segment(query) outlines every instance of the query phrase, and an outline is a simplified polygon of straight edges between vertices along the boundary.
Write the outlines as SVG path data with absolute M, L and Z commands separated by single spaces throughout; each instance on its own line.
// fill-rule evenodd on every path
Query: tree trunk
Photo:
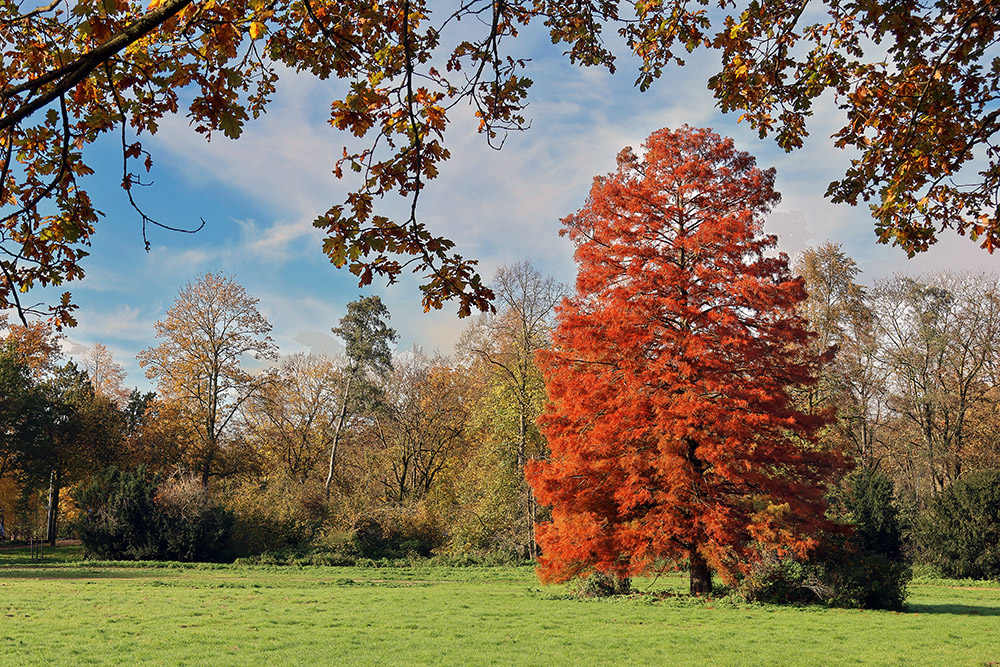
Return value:
M 56 540 L 57 516 L 58 512 L 60 485 L 57 471 L 53 470 L 50 474 L 50 484 L 48 504 L 46 540 L 51 547 L 55 546 Z
M 527 489 L 528 507 L 528 525 L 529 557 L 531 561 L 536 561 L 539 555 L 536 539 L 535 526 L 537 518 L 537 506 L 532 489 L 529 485 Z
M 206 456 L 202 462 L 202 468 L 200 472 L 200 479 L 202 487 L 207 492 L 210 482 L 210 476 L 213 463 L 214 454 L 214 448 Z
M 349 374 L 345 386 L 342 406 L 330 453 L 328 471 L 324 487 L 326 500 L 329 501 L 330 497 L 330 491 L 334 474 L 335 459 L 338 445 L 341 438 L 348 408 L 349 393 L 350 391 L 352 376 Z
M 690 594 L 696 596 L 707 595 L 711 593 L 712 589 L 712 575 L 711 570 L 703 557 L 694 549 L 689 552 L 690 572 Z

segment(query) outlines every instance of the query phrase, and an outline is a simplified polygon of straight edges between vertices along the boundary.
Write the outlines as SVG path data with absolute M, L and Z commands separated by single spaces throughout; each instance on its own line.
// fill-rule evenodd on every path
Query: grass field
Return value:
M 645 596 L 605 600 L 576 599 L 560 587 L 541 587 L 528 568 L 378 568 L 202 566 L 141 566 L 80 561 L 78 549 L 63 547 L 47 551 L 43 564 L 31 563 L 26 550 L 0 550 L 0 664 L 320 665 L 324 664 L 565 665 L 626 664 L 687 665 L 833 665 L 837 664 L 944 665 L 1000 665 L 1000 583 L 921 579 L 913 582 L 908 613 L 827 609 L 818 607 L 740 606 L 727 601 Z M 682 574 L 637 583 L 639 588 L 681 591 L 686 583 Z

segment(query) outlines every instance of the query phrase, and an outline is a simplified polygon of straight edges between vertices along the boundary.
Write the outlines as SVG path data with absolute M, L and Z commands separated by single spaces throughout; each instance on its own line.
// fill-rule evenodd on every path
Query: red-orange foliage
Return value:
M 619 154 L 617 172 L 596 179 L 584 208 L 562 221 L 577 250 L 577 294 L 561 304 L 552 350 L 538 353 L 551 401 L 539 422 L 551 445 L 552 459 L 529 465 L 529 479 L 541 503 L 552 505 L 553 520 L 537 527 L 542 580 L 560 581 L 596 570 L 629 576 L 652 570 L 665 559 L 691 559 L 693 593 L 710 591 L 712 568 L 728 580 L 752 558 L 754 543 L 803 555 L 823 526 L 825 480 L 843 464 L 837 455 L 817 448 L 814 434 L 829 416 L 799 412 L 790 397 L 790 389 L 809 385 L 823 359 L 808 350 L 809 333 L 794 307 L 806 297 L 801 280 L 790 276 L 786 256 L 773 253 L 776 237 L 762 235 L 762 218 L 781 198 L 773 189 L 774 171 L 757 169 L 754 159 L 711 131 L 687 128 L 661 130 L 648 137 L 641 157 L 628 147 Z

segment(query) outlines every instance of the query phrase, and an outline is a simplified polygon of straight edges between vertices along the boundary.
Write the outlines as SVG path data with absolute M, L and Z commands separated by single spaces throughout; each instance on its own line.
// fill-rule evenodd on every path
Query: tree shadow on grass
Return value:
M 961 604 L 910 604 L 907 608 L 908 613 L 931 614 L 968 615 L 977 616 L 1000 616 L 1000 606 L 971 605 Z
M 162 572 L 132 568 L 118 570 L 106 569 L 95 570 L 82 568 L 50 567 L 39 566 L 35 567 L 0 567 L 0 580 L 7 579 L 61 579 L 65 580 L 112 579 L 129 579 L 163 577 Z

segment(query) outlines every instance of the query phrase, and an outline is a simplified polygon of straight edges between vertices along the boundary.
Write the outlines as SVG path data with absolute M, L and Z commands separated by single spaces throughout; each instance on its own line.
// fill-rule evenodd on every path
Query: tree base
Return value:
M 704 558 L 699 554 L 692 550 L 689 557 L 690 565 L 690 594 L 694 596 L 711 595 L 712 587 L 712 572 Z

